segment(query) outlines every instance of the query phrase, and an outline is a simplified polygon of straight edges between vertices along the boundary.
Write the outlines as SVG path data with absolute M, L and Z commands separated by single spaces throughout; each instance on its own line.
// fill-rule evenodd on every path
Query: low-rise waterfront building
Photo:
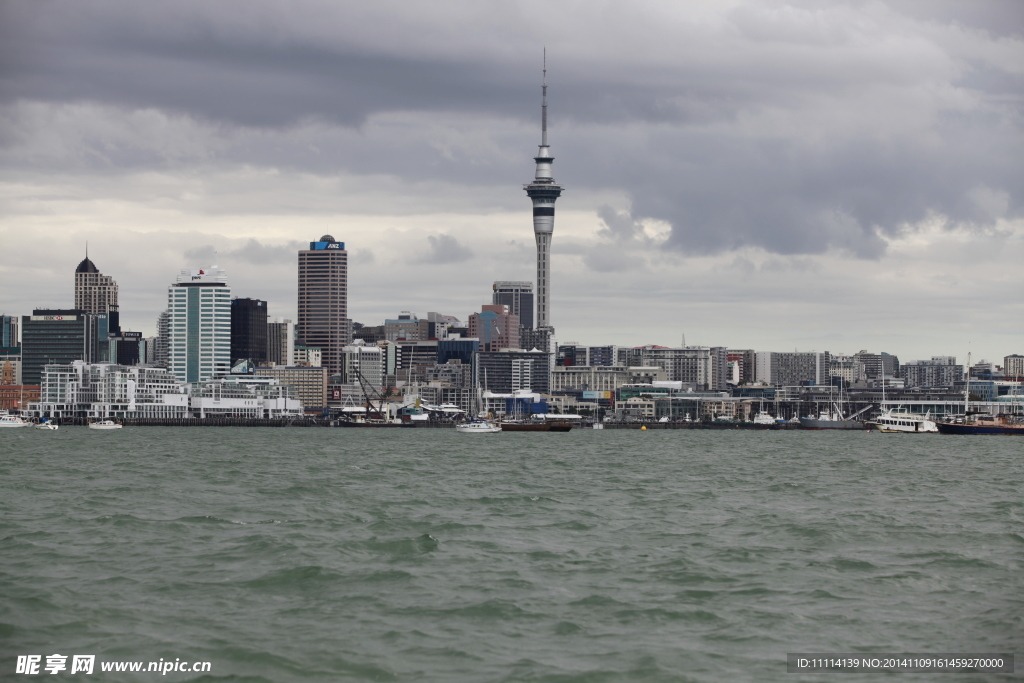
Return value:
M 259 419 L 273 419 L 302 416 L 305 412 L 294 388 L 280 383 L 275 377 L 232 376 L 192 384 L 189 393 L 189 407 L 193 416 L 205 419 L 211 417 L 225 417 Z
M 691 346 L 675 348 L 652 345 L 630 348 L 628 356 L 630 366 L 652 366 L 662 368 L 665 372 L 665 379 L 672 381 L 680 381 L 693 386 L 700 390 L 722 391 L 726 389 L 728 362 L 728 352 L 724 347 L 697 347 Z
M 47 364 L 43 369 L 38 403 L 30 405 L 30 411 L 36 416 L 60 419 L 71 418 L 97 419 L 106 418 L 134 418 L 177 419 L 189 417 L 188 402 L 185 386 L 164 368 L 122 365 L 107 363 L 91 363 L 78 360 L 65 364 Z
M 327 405 L 328 369 L 324 367 L 277 366 L 273 367 L 255 367 L 252 376 L 259 377 L 272 377 L 278 380 L 280 384 L 293 387 L 296 392 L 295 396 L 302 404 L 306 412 L 322 412 Z
M 552 370 L 550 392 L 571 391 L 613 391 L 623 385 L 631 382 L 630 368 L 623 366 L 600 366 L 578 365 L 562 366 L 556 365 Z

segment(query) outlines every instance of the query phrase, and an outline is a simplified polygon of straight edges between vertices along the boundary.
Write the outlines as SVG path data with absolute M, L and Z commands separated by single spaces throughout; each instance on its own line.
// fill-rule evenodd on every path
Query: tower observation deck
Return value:
M 524 189 L 533 203 L 533 222 L 537 248 L 536 323 L 537 329 L 551 329 L 550 308 L 550 247 L 554 224 L 555 204 L 563 189 L 552 177 L 551 168 L 554 159 L 551 155 L 547 139 L 546 58 L 545 54 L 542 88 L 542 136 L 538 154 L 534 159 L 536 164 L 535 178 L 532 182 L 524 185 Z

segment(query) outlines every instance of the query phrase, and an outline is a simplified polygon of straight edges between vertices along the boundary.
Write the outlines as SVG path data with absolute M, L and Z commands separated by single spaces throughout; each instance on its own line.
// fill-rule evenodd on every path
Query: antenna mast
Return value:
M 547 88 L 546 83 L 546 47 L 545 45 L 543 55 L 543 68 L 542 91 L 542 147 L 547 147 L 547 109 L 546 92 Z

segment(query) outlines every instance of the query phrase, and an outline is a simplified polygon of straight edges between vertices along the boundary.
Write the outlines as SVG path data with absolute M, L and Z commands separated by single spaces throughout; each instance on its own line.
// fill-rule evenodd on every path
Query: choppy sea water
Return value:
M 132 428 L 110 433 L 63 427 L 59 432 L 0 431 L 0 680 L 34 680 L 14 674 L 17 655 L 94 654 L 97 661 L 210 661 L 211 673 L 148 673 L 40 674 L 49 680 L 358 681 L 834 681 L 837 674 L 786 674 L 786 652 L 1015 652 L 1024 632 L 1024 440 L 1011 438 L 809 432 L 630 431 L 465 435 L 449 430 Z M 996 676 L 946 674 L 942 681 L 1004 680 Z M 841 680 L 879 680 L 854 673 Z

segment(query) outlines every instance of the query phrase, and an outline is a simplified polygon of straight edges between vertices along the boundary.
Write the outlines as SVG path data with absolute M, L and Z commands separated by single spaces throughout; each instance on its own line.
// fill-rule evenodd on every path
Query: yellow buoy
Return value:
M 646 425 L 642 425 L 640 429 L 643 431 L 647 430 L 647 429 Z

